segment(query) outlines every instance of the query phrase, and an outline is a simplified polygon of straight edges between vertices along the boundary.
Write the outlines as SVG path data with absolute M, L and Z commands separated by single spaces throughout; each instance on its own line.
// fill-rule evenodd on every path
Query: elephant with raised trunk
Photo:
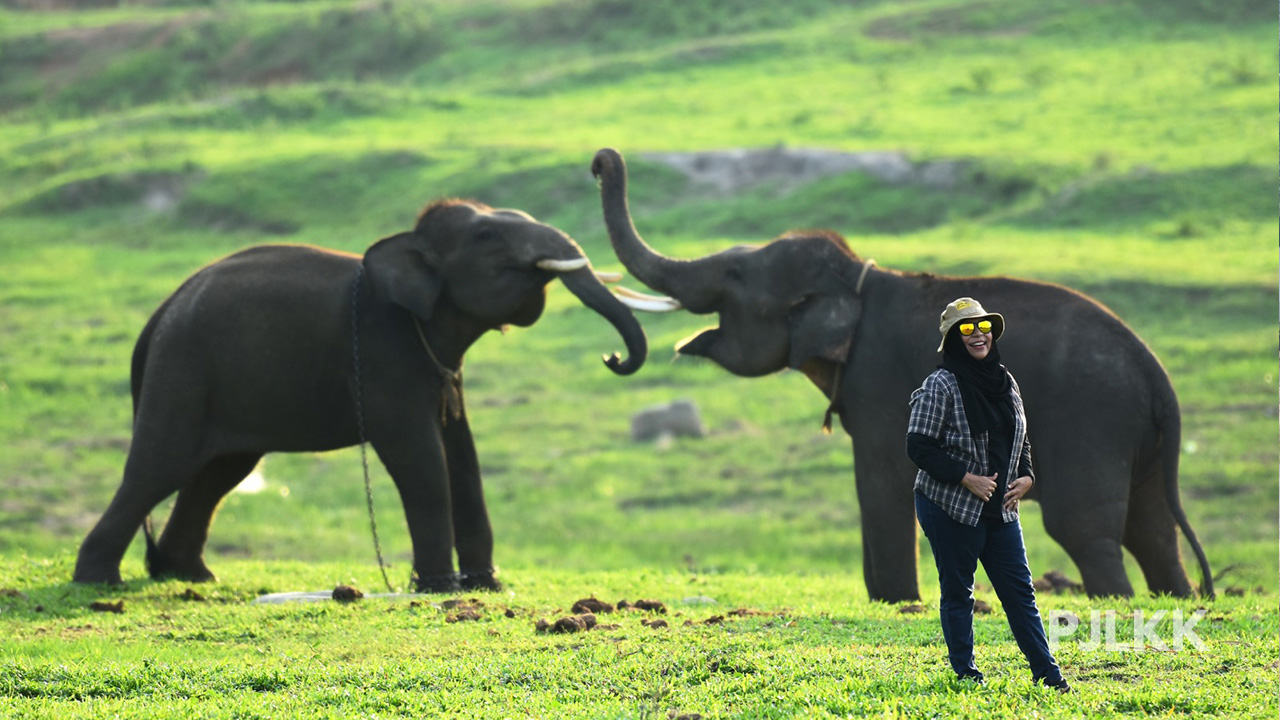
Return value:
M 1179 528 L 1191 544 L 1203 574 L 1202 593 L 1213 594 L 1209 565 L 1180 504 L 1177 483 L 1181 428 L 1178 403 L 1167 374 L 1148 348 L 1122 321 L 1096 301 L 1061 286 L 1004 277 L 948 277 L 883 269 L 851 252 L 844 239 L 830 231 L 792 232 L 759 247 L 739 247 L 694 260 L 671 259 L 653 250 L 636 232 L 627 208 L 625 163 L 619 153 L 608 148 L 596 154 L 592 168 L 600 183 L 605 223 L 617 256 L 632 275 L 668 299 L 644 299 L 637 308 L 682 307 L 695 314 L 718 314 L 720 324 L 679 344 L 679 354 L 706 357 L 738 376 L 758 376 L 789 368 L 803 372 L 824 395 L 852 440 L 857 494 L 861 510 L 865 581 L 871 598 L 891 602 L 918 599 L 916 525 L 911 494 L 916 470 L 904 451 L 910 394 L 937 364 L 937 310 L 958 297 L 972 297 L 1003 314 L 1013 331 L 1001 343 L 1002 355 L 1021 383 L 1038 478 L 1029 496 L 1041 504 L 1046 531 L 1070 554 L 1090 595 L 1133 595 L 1124 566 L 1123 547 L 1136 557 L 1151 591 L 1186 596 L 1194 592 L 1180 561 Z
M 616 326 L 629 357 L 609 356 L 604 362 L 615 374 L 631 374 L 645 362 L 648 341 L 633 314 L 602 285 L 579 246 L 561 231 L 516 210 L 494 209 L 474 201 L 446 200 L 428 205 L 412 230 L 379 240 L 362 256 L 305 246 L 260 246 L 240 252 L 198 271 L 158 308 L 141 333 L 132 358 L 133 437 L 121 485 L 106 512 L 81 544 L 74 581 L 120 583 L 120 563 L 130 541 L 156 504 L 177 491 L 177 498 L 162 535 L 155 541 L 146 522 L 149 574 L 198 581 L 214 579 L 202 556 L 215 508 L 267 452 L 326 451 L 369 441 L 399 490 L 412 540 L 414 581 L 419 591 L 497 587 L 492 561 L 493 537 L 483 495 L 479 465 L 462 398 L 461 371 L 465 351 L 487 331 L 508 325 L 531 326 L 543 313 L 547 283 L 558 277 L 582 302 Z

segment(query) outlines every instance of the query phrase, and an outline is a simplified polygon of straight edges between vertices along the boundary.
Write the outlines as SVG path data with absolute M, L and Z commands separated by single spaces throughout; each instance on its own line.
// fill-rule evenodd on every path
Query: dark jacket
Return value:
M 1026 434 L 1026 419 L 1018 384 L 1010 376 L 1014 421 L 1014 431 L 1010 467 L 995 469 L 987 467 L 988 432 L 973 435 L 964 411 L 958 382 L 951 372 L 939 368 L 926 378 L 922 386 L 913 392 L 910 399 L 911 411 L 907 433 L 916 433 L 939 440 L 946 454 L 973 474 L 988 476 L 998 472 L 1007 480 L 1032 473 L 1030 444 Z M 966 525 L 976 526 L 980 519 L 984 502 L 962 485 L 934 478 L 920 469 L 915 480 L 915 490 L 935 503 L 954 519 Z M 1018 519 L 1017 510 L 1001 509 L 1004 522 L 1012 522 Z

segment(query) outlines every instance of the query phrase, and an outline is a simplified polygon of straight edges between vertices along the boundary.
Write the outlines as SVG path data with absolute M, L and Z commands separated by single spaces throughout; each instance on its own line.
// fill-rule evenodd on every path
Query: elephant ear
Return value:
M 438 270 L 422 249 L 419 238 L 412 232 L 405 232 L 382 239 L 369 248 L 363 259 L 364 270 L 377 297 L 407 309 L 420 319 L 425 320 L 431 316 L 437 299 L 443 288 L 443 282 Z
M 791 310 L 790 319 L 790 368 L 799 369 L 809 361 L 816 358 L 842 364 L 847 360 L 862 307 L 861 299 L 840 294 L 824 294 L 809 297 Z

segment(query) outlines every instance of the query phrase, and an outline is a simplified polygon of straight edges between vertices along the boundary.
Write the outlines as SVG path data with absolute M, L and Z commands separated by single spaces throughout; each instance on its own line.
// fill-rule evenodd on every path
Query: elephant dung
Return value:
M 617 604 L 617 610 L 632 609 L 663 614 L 667 614 L 667 609 L 663 603 L 656 600 L 640 599 L 632 603 L 624 599 Z
M 1033 586 L 1037 592 L 1054 593 L 1078 592 L 1084 589 L 1080 583 L 1072 580 L 1059 571 L 1047 571 L 1041 579 L 1034 581 Z
M 352 602 L 360 599 L 364 597 L 364 593 L 357 588 L 347 585 L 337 585 L 332 592 L 332 598 L 337 601 L 342 602 Z
M 570 611 L 578 614 L 587 613 L 610 613 L 614 611 L 613 605 L 593 597 L 588 597 L 575 602 Z
M 668 404 L 658 405 L 643 409 L 631 417 L 631 439 L 638 442 L 664 438 L 681 437 L 703 438 L 706 434 L 706 429 L 702 422 L 697 406 L 690 400 L 684 399 L 674 401 Z
M 538 620 L 535 626 L 536 632 L 545 633 L 566 634 L 586 631 L 593 628 L 598 624 L 595 615 L 590 613 L 581 614 L 563 617 L 551 623 L 544 619 Z

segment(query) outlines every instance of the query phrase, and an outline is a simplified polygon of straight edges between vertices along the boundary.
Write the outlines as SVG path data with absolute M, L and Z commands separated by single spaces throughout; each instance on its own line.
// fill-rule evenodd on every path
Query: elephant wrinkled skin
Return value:
M 971 296 L 1004 315 L 1011 330 L 1001 340 L 1001 353 L 1022 387 L 1038 479 L 1029 496 L 1040 503 L 1047 532 L 1069 552 L 1090 595 L 1132 595 L 1121 548 L 1128 548 L 1139 563 L 1151 591 L 1186 596 L 1193 592 L 1180 560 L 1178 529 L 1188 538 L 1202 569 L 1204 594 L 1213 595 L 1209 565 L 1180 505 L 1177 483 L 1181 425 L 1178 403 L 1166 372 L 1142 341 L 1114 314 L 1090 298 L 1061 286 L 1004 277 L 946 277 L 881 269 L 858 257 L 837 234 L 825 231 L 789 233 L 763 246 L 736 248 L 688 262 L 659 255 L 636 233 L 627 208 L 625 163 L 618 152 L 606 148 L 597 153 L 591 169 L 600 180 L 604 217 L 615 252 L 632 276 L 696 314 L 718 314 L 720 323 L 679 345 L 679 354 L 707 357 L 737 375 L 758 376 L 789 368 L 801 370 L 827 396 L 852 440 L 857 496 L 861 507 L 865 581 L 872 599 L 888 601 L 918 600 L 917 539 L 911 492 L 916 471 L 904 450 L 910 394 L 940 361 L 936 352 L 938 311 L 956 297 Z
M 633 372 L 644 363 L 648 344 L 635 316 L 596 279 L 582 250 L 565 234 L 516 210 L 496 210 L 475 202 L 450 199 L 427 206 L 413 230 L 382 239 L 361 256 L 305 246 L 262 246 L 242 251 L 198 271 L 161 305 L 140 334 L 132 360 L 134 434 L 121 485 L 106 512 L 81 545 L 73 579 L 78 582 L 120 582 L 120 563 L 129 543 L 156 504 L 176 491 L 178 496 L 162 536 L 155 542 L 147 525 L 149 574 L 197 581 L 214 579 L 202 557 L 215 507 L 268 452 L 325 451 L 369 441 L 398 488 L 412 537 L 415 583 L 420 591 L 468 587 L 497 587 L 492 564 L 493 539 L 482 490 L 479 466 L 458 383 L 447 378 L 461 367 L 466 349 L 489 329 L 534 323 L 543 312 L 547 282 L 557 277 L 588 306 L 613 323 L 625 342 L 629 358 L 610 357 L 604 362 L 619 375 Z M 453 573 L 455 548 L 461 575 Z

